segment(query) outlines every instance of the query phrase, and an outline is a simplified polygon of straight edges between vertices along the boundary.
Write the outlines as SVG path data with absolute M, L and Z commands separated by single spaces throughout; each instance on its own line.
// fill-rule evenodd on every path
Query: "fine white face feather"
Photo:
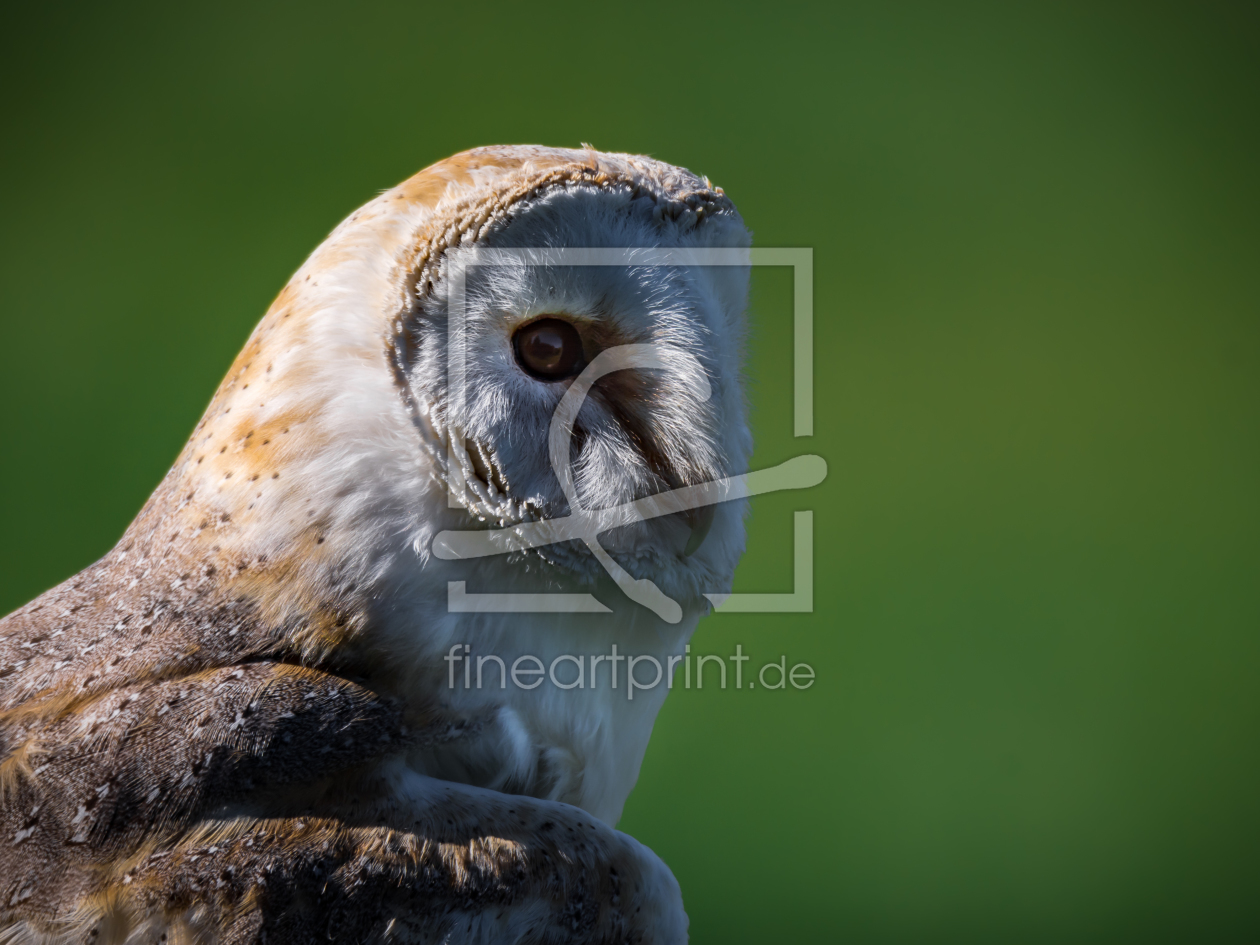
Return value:
M 466 394 L 462 430 L 479 479 L 489 479 L 506 500 L 493 508 L 473 507 L 501 524 L 536 518 L 556 518 L 571 511 L 548 458 L 548 429 L 560 398 L 582 363 L 555 377 L 532 375 L 516 348 L 527 329 L 541 322 L 573 326 L 572 343 L 583 363 L 615 346 L 652 344 L 692 356 L 672 358 L 668 370 L 630 370 L 611 374 L 596 384 L 577 418 L 570 455 L 578 495 L 585 508 L 606 508 L 641 497 L 742 472 L 750 451 L 740 373 L 747 271 L 728 267 L 609 266 L 591 267 L 512 264 L 470 268 L 465 302 Z M 652 215 L 654 204 L 647 197 L 632 198 L 629 187 L 615 190 L 576 187 L 552 192 L 518 209 L 510 224 L 478 241 L 477 248 L 633 247 L 739 245 L 747 234 L 725 219 L 667 242 Z M 742 546 L 730 527 L 738 527 L 741 509 L 729 507 L 699 511 L 690 522 L 672 518 L 614 531 L 605 541 L 619 561 L 637 575 L 662 581 L 681 597 L 693 598 L 728 579 Z M 416 353 L 407 379 L 439 429 L 449 425 L 447 378 L 448 320 L 445 295 L 438 292 L 417 307 L 410 325 Z M 603 572 L 588 551 L 564 546 L 543 550 L 543 556 L 590 582 Z M 695 525 L 705 526 L 709 511 L 720 515 L 715 541 L 701 543 L 702 554 L 684 555 Z M 463 247 L 448 252 L 448 268 L 470 253 Z

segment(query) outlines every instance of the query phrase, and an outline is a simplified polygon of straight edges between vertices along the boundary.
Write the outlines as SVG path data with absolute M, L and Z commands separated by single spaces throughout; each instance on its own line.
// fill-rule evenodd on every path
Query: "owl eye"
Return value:
M 583 364 L 583 348 L 580 336 L 574 326 L 567 322 L 556 318 L 543 318 L 524 325 L 514 333 L 513 342 L 516 359 L 523 369 L 533 377 L 543 380 L 558 380 L 577 374 Z

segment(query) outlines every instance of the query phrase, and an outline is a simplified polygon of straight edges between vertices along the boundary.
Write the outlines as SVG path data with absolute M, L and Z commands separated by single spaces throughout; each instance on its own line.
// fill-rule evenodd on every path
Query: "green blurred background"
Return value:
M 792 509 L 815 509 L 817 591 L 813 615 L 709 617 L 697 632 L 696 650 L 812 663 L 819 679 L 810 691 L 677 691 L 666 705 L 622 825 L 658 851 L 681 879 L 696 943 L 1260 941 L 1260 646 L 1258 224 L 1260 37 L 1254 4 L 886 4 L 789 10 L 765 5 L 176 5 L 7 7 L 1 37 L 0 253 L 0 613 L 87 565 L 112 544 L 171 462 L 238 348 L 290 273 L 343 215 L 424 165 L 471 145 L 530 142 L 646 152 L 709 175 L 736 199 L 761 246 L 813 246 L 816 264 L 816 437 L 791 438 L 790 282 L 782 271 L 756 275 L 752 374 L 759 466 L 809 451 L 829 459 L 830 478 L 814 491 L 758 498 L 737 590 L 789 590 Z

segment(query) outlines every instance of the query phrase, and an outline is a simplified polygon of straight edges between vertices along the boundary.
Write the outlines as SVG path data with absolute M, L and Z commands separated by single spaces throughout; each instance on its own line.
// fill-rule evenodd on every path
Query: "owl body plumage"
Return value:
M 723 193 L 689 172 L 639 156 L 521 147 L 474 149 L 430 167 L 351 214 L 298 270 L 252 335 L 176 463 L 117 546 L 99 562 L 0 622 L 1 942 L 265 941 L 639 942 L 685 941 L 686 920 L 672 875 L 651 852 L 612 828 L 631 789 L 666 689 L 582 688 L 452 687 L 445 656 L 456 646 L 502 658 L 607 652 L 676 656 L 706 609 L 703 593 L 727 591 L 744 542 L 740 504 L 721 505 L 698 552 L 683 555 L 694 522 L 675 514 L 603 535 L 608 552 L 629 572 L 652 580 L 684 610 L 676 624 L 623 599 L 614 614 L 448 613 L 448 581 L 492 592 L 593 592 L 604 601 L 621 593 L 577 543 L 473 561 L 441 561 L 430 550 L 439 531 L 513 524 L 569 511 L 547 459 L 547 425 L 565 385 L 532 378 L 513 361 L 512 331 L 543 315 L 563 314 L 595 349 L 650 342 L 685 352 L 703 367 L 713 394 L 701 402 L 686 372 L 624 372 L 599 383 L 582 409 L 572 463 L 578 495 L 593 509 L 743 471 L 751 449 L 739 372 L 747 272 L 686 267 L 494 267 L 469 280 L 466 313 L 467 408 L 453 417 L 447 385 L 447 275 L 462 253 L 481 247 L 747 246 L 744 225 Z M 451 503 L 453 463 L 469 485 Z

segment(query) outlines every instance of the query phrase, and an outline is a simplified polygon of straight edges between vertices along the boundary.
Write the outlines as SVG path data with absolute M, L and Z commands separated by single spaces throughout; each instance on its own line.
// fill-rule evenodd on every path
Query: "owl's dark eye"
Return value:
M 583 365 L 583 349 L 580 336 L 572 324 L 556 318 L 543 318 L 524 325 L 514 333 L 513 342 L 516 359 L 523 369 L 533 377 L 543 380 L 558 380 L 577 374 Z

